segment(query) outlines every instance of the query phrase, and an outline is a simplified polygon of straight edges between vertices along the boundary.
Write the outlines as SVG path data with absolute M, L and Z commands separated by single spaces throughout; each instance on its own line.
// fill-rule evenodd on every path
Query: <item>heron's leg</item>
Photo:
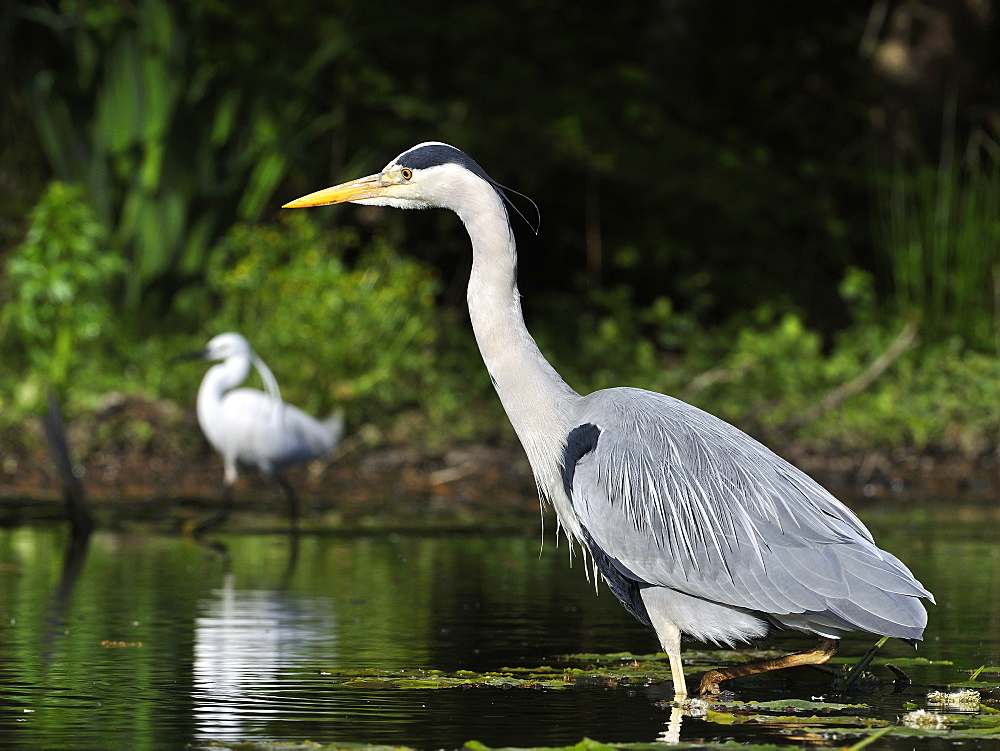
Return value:
M 704 674 L 700 683 L 698 693 L 702 696 L 719 694 L 719 683 L 736 678 L 791 667 L 809 665 L 817 665 L 825 663 L 835 654 L 839 646 L 839 640 L 821 637 L 816 647 L 810 650 L 784 656 L 779 658 L 725 668 L 711 670 Z
M 669 649 L 665 643 L 663 645 L 668 654 L 671 670 L 672 679 L 674 686 L 674 701 L 682 701 L 686 698 L 688 694 L 685 675 L 684 675 L 680 644 L 681 640 L 679 630 L 675 625 L 671 623 L 675 635 Z
M 647 601 L 647 609 L 662 648 L 667 655 L 669 660 L 674 688 L 674 701 L 682 701 L 686 698 L 688 693 L 681 655 L 681 633 L 676 624 L 658 612 L 656 608 L 649 607 L 650 603 Z

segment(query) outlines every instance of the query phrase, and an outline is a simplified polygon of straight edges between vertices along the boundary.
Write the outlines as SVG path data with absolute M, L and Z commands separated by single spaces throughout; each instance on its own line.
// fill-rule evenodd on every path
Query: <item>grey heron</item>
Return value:
M 288 498 L 293 524 L 299 516 L 298 498 L 283 472 L 291 465 L 327 455 L 333 450 L 342 433 L 343 423 L 339 412 L 325 421 L 320 421 L 282 400 L 276 379 L 266 364 L 255 354 L 246 338 L 238 333 L 230 332 L 214 336 L 203 349 L 182 356 L 187 359 L 197 358 L 220 362 L 209 368 L 200 385 L 197 397 L 197 414 L 199 423 L 208 441 L 222 456 L 224 465 L 225 503 L 223 510 L 213 522 L 223 520 L 230 512 L 233 488 L 240 465 L 254 468 L 275 479 Z M 266 393 L 253 388 L 237 388 L 249 375 L 251 364 L 256 368 L 266 388 Z
M 458 215 L 471 237 L 473 259 L 467 297 L 474 334 L 493 384 L 528 457 L 543 504 L 550 503 L 571 546 L 578 544 L 627 610 L 656 633 L 670 663 L 676 699 L 688 696 L 681 659 L 681 634 L 721 645 L 760 640 L 776 629 L 792 629 L 820 637 L 815 649 L 755 664 L 708 671 L 699 684 L 700 695 L 718 694 L 721 681 L 793 665 L 823 664 L 835 653 L 844 632 L 861 631 L 913 641 L 921 638 L 928 618 L 921 598 L 934 599 L 900 560 L 876 546 L 870 533 L 856 515 L 811 478 L 732 425 L 676 398 L 636 388 L 611 388 L 582 396 L 569 387 L 544 357 L 525 326 L 516 279 L 517 253 L 502 187 L 465 153 L 445 143 L 426 141 L 402 153 L 378 173 L 310 194 L 284 205 L 291 209 L 346 202 L 411 209 L 446 207 Z

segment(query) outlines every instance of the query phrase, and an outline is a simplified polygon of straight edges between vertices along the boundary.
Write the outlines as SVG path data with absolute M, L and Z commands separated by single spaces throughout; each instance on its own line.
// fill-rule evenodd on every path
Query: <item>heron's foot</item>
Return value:
M 727 680 L 731 677 L 722 671 L 714 669 L 707 672 L 702 676 L 697 693 L 699 697 L 716 696 L 721 693 L 720 682 Z
M 719 683 L 735 678 L 743 677 L 786 668 L 807 665 L 818 665 L 826 663 L 836 652 L 839 644 L 839 640 L 821 637 L 816 647 L 808 651 L 786 655 L 782 657 L 720 669 L 713 669 L 704 674 L 699 685 L 699 696 L 713 696 L 720 693 Z

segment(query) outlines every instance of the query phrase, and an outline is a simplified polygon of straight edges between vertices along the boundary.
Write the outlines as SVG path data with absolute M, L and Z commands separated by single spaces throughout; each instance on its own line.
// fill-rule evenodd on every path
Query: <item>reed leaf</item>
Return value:
M 902 315 L 919 318 L 925 338 L 939 340 L 957 335 L 974 348 L 995 347 L 996 329 L 993 312 L 994 270 L 1000 259 L 1000 167 L 988 158 L 960 160 L 952 147 L 946 146 L 937 165 L 915 164 L 896 157 L 891 166 L 876 172 L 876 198 L 879 220 L 878 232 L 892 279 L 896 307 Z
M 40 139 L 55 174 L 63 181 L 85 185 L 91 202 L 110 234 L 110 251 L 128 263 L 131 271 L 124 283 L 122 305 L 135 312 L 162 313 L 142 305 L 145 299 L 170 300 L 177 279 L 196 281 L 202 276 L 212 243 L 237 219 L 255 223 L 273 202 L 274 193 L 288 174 L 291 154 L 330 125 L 326 112 L 306 115 L 310 77 L 322 76 L 345 47 L 334 40 L 309 56 L 306 72 L 296 71 L 296 86 L 287 87 L 281 74 L 274 74 L 275 86 L 266 90 L 233 78 L 232 67 L 218 64 L 205 47 L 195 44 L 199 31 L 190 24 L 203 12 L 161 0 L 137 0 L 89 26 L 87 13 L 71 24 L 49 22 L 53 33 L 74 58 L 76 76 L 57 75 L 63 71 L 43 70 L 36 78 L 32 102 Z

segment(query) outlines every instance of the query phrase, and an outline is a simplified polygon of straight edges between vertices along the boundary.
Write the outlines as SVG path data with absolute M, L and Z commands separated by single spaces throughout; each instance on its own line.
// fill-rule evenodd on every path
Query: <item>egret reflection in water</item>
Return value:
M 214 738 L 226 733 L 239 734 L 257 729 L 247 712 L 248 704 L 259 703 L 262 722 L 269 714 L 281 711 L 272 698 L 284 679 L 293 680 L 300 677 L 306 664 L 314 669 L 333 663 L 338 650 L 338 625 L 330 598 L 297 596 L 281 590 L 240 589 L 236 583 L 236 575 L 230 572 L 224 575 L 222 586 L 200 601 L 194 625 L 193 689 L 194 711 L 199 733 Z

